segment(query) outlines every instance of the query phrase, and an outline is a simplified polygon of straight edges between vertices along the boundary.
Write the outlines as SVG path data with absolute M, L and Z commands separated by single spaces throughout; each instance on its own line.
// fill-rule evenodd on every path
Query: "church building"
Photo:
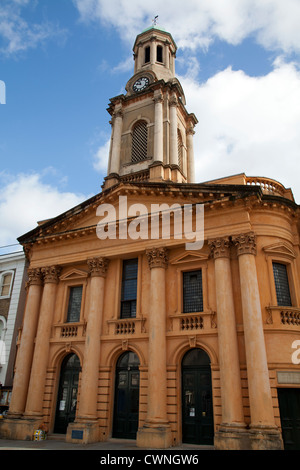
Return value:
M 121 438 L 134 440 L 139 448 L 167 448 L 184 443 L 209 446 L 216 449 L 300 449 L 300 353 L 300 303 L 299 208 L 290 189 L 267 177 L 249 177 L 243 173 L 204 183 L 195 182 L 193 137 L 198 118 L 187 110 L 184 91 L 175 74 L 176 45 L 171 34 L 154 24 L 138 35 L 133 46 L 134 69 L 123 94 L 111 98 L 108 107 L 112 129 L 107 172 L 100 193 L 55 218 L 41 222 L 33 230 L 19 238 L 29 262 L 26 303 L 23 324 L 20 331 L 12 395 L 8 414 L 0 423 L 0 437 L 12 439 L 31 439 L 36 429 L 45 429 L 49 435 L 58 434 L 68 442 L 89 443 Z

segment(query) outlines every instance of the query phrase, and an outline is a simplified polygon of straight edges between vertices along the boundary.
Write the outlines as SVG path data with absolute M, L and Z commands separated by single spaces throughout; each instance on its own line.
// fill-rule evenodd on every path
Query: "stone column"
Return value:
M 42 418 L 43 414 L 43 404 L 45 381 L 49 357 L 49 343 L 51 335 L 51 330 L 56 297 L 56 291 L 61 268 L 56 266 L 42 268 L 42 272 L 44 277 L 44 288 L 41 303 L 39 319 L 32 365 L 25 413 L 26 417 L 33 417 Z
M 84 355 L 84 360 L 82 368 L 81 384 L 79 407 L 76 421 L 69 426 L 66 440 L 74 442 L 72 438 L 72 430 L 74 429 L 83 431 L 83 437 L 79 442 L 84 443 L 98 442 L 99 438 L 99 429 L 97 409 L 98 382 L 99 376 L 100 343 L 104 301 L 105 285 L 105 281 L 109 260 L 105 258 L 94 258 L 87 261 L 89 267 L 91 279 L 90 280 L 90 309 L 88 314 Z
M 157 47 L 156 43 L 155 38 L 151 38 L 150 49 L 150 61 L 151 65 L 154 65 L 156 62 L 156 47 Z
M 154 97 L 155 107 L 155 112 L 154 133 L 154 161 L 158 161 L 163 162 L 163 100 L 162 95 L 159 91 L 159 94 Z
M 253 435 L 253 448 L 267 449 L 276 448 L 281 448 L 282 444 L 279 432 L 275 423 L 268 369 L 266 349 L 264 337 L 260 299 L 255 259 L 256 251 L 256 235 L 252 232 L 231 237 L 236 247 L 239 261 L 240 278 L 242 302 L 247 371 L 251 421 L 250 427 Z
M 43 286 L 42 273 L 40 268 L 27 269 L 29 279 L 27 284 L 28 290 L 20 345 L 17 356 L 16 365 L 16 370 L 14 378 L 12 394 L 9 410 L 8 417 L 20 417 L 25 409 L 32 362 L 34 347 L 34 341 L 37 330 L 38 318 Z
M 177 165 L 179 164 L 178 159 L 178 152 L 177 131 L 177 109 L 178 103 L 176 97 L 177 96 L 173 96 L 170 101 L 170 156 L 169 160 L 170 164 Z
M 172 442 L 171 431 L 167 416 L 167 388 L 166 365 L 166 309 L 165 286 L 165 272 L 168 262 L 167 250 L 164 248 L 154 248 L 146 251 L 151 274 L 151 281 L 149 321 L 148 369 L 148 398 L 147 417 L 145 422 L 143 428 L 139 429 L 137 436 L 137 447 L 166 448 L 170 447 Z
M 194 157 L 193 136 L 195 133 L 194 129 L 191 127 L 186 131 L 187 143 L 187 179 L 188 183 L 194 183 L 195 181 L 195 176 Z
M 217 308 L 218 336 L 221 390 L 222 404 L 222 421 L 219 431 L 215 437 L 215 446 L 222 449 L 241 449 L 243 445 L 244 437 L 240 432 L 245 430 L 243 408 L 238 345 L 231 273 L 230 260 L 230 242 L 229 237 L 225 237 L 209 241 L 210 248 L 214 258 L 215 268 L 215 277 Z
M 166 40 L 164 47 L 164 55 L 163 60 L 167 69 L 171 68 L 170 67 L 170 63 L 169 50 L 170 43 L 167 41 Z
M 123 118 L 123 114 L 121 109 L 119 109 L 114 113 L 113 120 L 113 132 L 112 147 L 111 158 L 110 173 L 114 173 L 119 174 L 120 166 L 121 139 L 122 134 Z

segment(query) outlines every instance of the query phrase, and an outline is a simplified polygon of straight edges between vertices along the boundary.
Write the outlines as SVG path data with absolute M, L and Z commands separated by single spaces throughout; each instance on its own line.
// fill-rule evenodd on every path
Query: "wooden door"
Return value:
M 56 415 L 54 430 L 55 433 L 60 433 L 65 434 L 69 423 L 75 420 L 77 402 L 78 384 L 80 368 L 80 363 L 78 357 L 74 354 L 73 354 L 66 357 L 62 364 L 61 369 L 60 380 L 57 400 Z
M 133 352 L 129 352 L 122 355 L 117 364 L 116 370 L 115 387 L 114 419 L 113 424 L 113 437 L 132 439 L 136 439 L 136 435 L 138 427 L 139 407 L 139 361 L 137 356 Z
M 280 413 L 282 431 L 282 435 L 284 443 L 284 448 L 287 450 L 300 450 L 300 389 L 298 388 L 295 389 L 291 388 L 278 388 L 278 397 Z
M 182 442 L 201 445 L 213 445 L 214 432 L 213 419 L 212 393 L 211 376 L 211 372 L 209 363 L 209 359 L 205 352 L 199 349 L 193 349 L 187 353 L 183 360 L 182 367 Z

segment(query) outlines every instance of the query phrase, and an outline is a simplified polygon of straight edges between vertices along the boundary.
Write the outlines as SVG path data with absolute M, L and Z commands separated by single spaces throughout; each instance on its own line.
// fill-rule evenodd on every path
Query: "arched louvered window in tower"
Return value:
M 179 132 L 179 128 L 177 131 L 177 137 L 178 155 L 178 164 L 181 170 L 183 167 L 183 143 L 180 131 Z
M 132 133 L 132 143 L 131 162 L 136 163 L 145 160 L 147 157 L 148 133 L 147 123 L 144 121 L 139 121 L 134 127 Z

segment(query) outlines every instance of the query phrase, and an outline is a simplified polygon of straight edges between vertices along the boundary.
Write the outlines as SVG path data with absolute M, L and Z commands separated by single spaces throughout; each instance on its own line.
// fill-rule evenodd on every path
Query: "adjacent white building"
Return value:
M 21 327 L 26 295 L 25 289 L 26 275 L 26 260 L 23 251 L 21 252 L 11 253 L 0 256 L 0 382 L 4 388 L 11 387 L 13 380 L 13 374 L 16 352 L 16 345 L 18 334 L 18 329 Z

